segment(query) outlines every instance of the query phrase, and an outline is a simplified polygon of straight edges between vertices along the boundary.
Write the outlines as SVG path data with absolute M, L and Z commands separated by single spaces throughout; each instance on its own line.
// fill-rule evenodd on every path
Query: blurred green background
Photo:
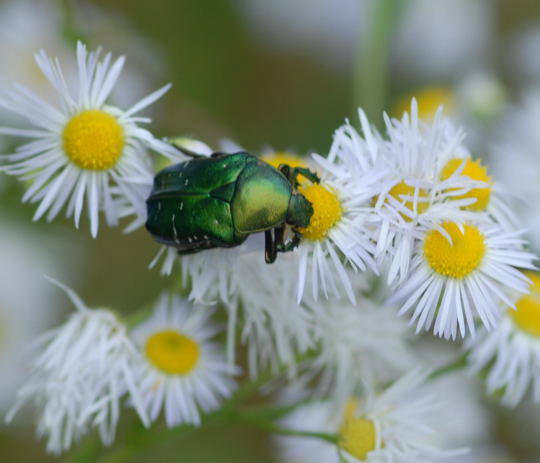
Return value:
M 150 113 L 154 120 L 151 129 L 156 135 L 190 135 L 216 147 L 225 137 L 256 153 L 266 146 L 303 153 L 314 151 L 324 154 L 330 146 L 333 131 L 348 117 L 355 121 L 355 107 L 364 105 L 376 124 L 383 109 L 390 110 L 401 96 L 433 84 L 453 90 L 473 71 L 480 70 L 494 77 L 511 99 L 525 87 L 540 82 L 533 69 L 520 69 L 515 63 L 521 33 L 531 27 L 540 27 L 540 3 L 536 0 L 461 1 L 433 0 L 429 9 L 441 14 L 419 18 L 426 30 L 416 30 L 412 19 L 411 32 L 398 34 L 411 9 L 425 2 L 390 0 L 364 1 L 300 0 L 280 1 L 262 0 L 118 0 L 68 1 L 40 0 L 35 3 L 56 13 L 58 33 L 66 41 L 81 36 L 91 47 L 102 45 L 118 54 L 125 53 L 134 66 L 128 72 L 142 75 L 148 91 L 170 81 L 174 87 Z M 46 237 L 59 240 L 80 251 L 74 267 L 72 283 L 90 306 L 106 305 L 127 313 L 154 300 L 160 289 L 171 283 L 146 267 L 159 248 L 143 230 L 125 236 L 120 229 L 101 228 L 98 240 L 91 240 L 85 222 L 79 232 L 74 231 L 71 222 L 59 220 L 53 225 L 32 223 L 36 241 Z M 174 439 L 158 451 L 142 455 L 135 461 L 148 462 L 158 459 L 187 463 L 226 462 L 273 462 L 270 437 L 254 430 L 230 428 L 196 432 Z M 11 427 L 0 427 L 0 462 L 41 462 L 57 460 L 45 454 L 43 444 L 35 442 L 34 429 L 23 422 Z M 494 409 L 493 438 L 504 446 L 516 461 L 533 461 L 537 443 L 522 438 L 503 411 Z M 35 206 L 20 203 L 22 186 L 7 178 L 0 199 L 1 220 L 29 228 Z M 448 48 L 429 58 L 424 37 L 445 26 L 446 17 L 452 20 L 455 33 L 441 39 Z M 6 54 L 17 54 L 21 60 L 30 58 L 0 42 L 0 64 Z M 133 419 L 128 412 L 121 422 L 119 441 Z M 480 5 L 477 24 L 471 20 L 470 5 Z M 441 66 L 424 66 L 428 59 L 441 61 Z M 15 2 L 0 0 L 2 10 Z M 538 423 L 528 432 L 539 435 Z M 443 12 L 452 3 L 453 16 Z M 9 69 L 5 66 L 0 73 L 9 78 Z M 84 454 L 76 447 L 75 452 L 82 462 Z M 454 38 L 464 50 L 454 50 Z M 23 42 L 28 31 L 18 30 Z M 540 54 L 529 59 L 540 61 Z M 415 59 L 426 54 L 424 61 Z

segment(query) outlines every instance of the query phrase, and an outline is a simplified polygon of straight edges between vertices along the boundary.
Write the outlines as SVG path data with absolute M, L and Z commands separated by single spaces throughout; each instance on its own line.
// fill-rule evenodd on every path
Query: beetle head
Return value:
M 299 227 L 304 228 L 308 226 L 311 218 L 313 214 L 313 208 L 311 204 L 302 194 L 298 193 L 293 193 L 291 196 L 287 213 L 286 220 L 287 223 L 295 227 Z

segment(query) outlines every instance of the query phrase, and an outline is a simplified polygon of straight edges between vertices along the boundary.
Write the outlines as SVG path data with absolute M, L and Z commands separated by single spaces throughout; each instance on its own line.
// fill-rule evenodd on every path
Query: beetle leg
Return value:
M 313 183 L 320 183 L 320 177 L 315 173 L 310 170 L 311 169 L 300 167 L 296 167 L 292 169 L 290 176 L 290 180 L 294 183 L 295 187 L 299 185 L 297 178 L 300 175 L 308 179 Z
M 278 244 L 278 251 L 281 252 L 289 252 L 294 250 L 300 244 L 301 240 L 301 235 L 295 232 L 293 237 L 289 242 L 285 243 Z
M 288 181 L 292 183 L 291 180 L 291 169 L 289 165 L 285 164 L 280 164 L 278 168 L 278 169 L 288 180 Z
M 273 236 L 271 230 L 265 230 L 265 263 L 269 264 L 273 263 L 276 259 L 277 255 L 277 251 L 276 242 Z

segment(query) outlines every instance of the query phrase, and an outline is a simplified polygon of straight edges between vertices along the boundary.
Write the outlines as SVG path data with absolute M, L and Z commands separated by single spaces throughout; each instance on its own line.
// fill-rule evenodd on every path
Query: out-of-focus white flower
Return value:
M 47 80 L 34 61 L 33 57 L 36 50 L 45 49 L 65 63 L 64 72 L 68 75 L 73 75 L 76 69 L 69 60 L 72 54 L 71 48 L 61 35 L 62 22 L 61 13 L 56 3 L 37 0 L 9 0 L 2 3 L 0 7 L 0 40 L 3 44 L 0 56 L 0 67 L 2 71 L 0 75 L 0 88 L 5 88 L 14 81 L 20 82 L 32 88 L 36 94 L 44 98 L 50 98 L 55 97 L 55 90 Z M 3 111 L 2 107 L 1 119 L 13 116 Z
M 54 323 L 60 314 L 57 292 L 43 277 L 44 274 L 54 274 L 76 281 L 78 274 L 74 259 L 68 258 L 78 255 L 69 236 L 57 234 L 53 240 L 49 234 L 29 232 L 10 222 L 4 216 L 0 221 L 0 276 L 0 378 L 0 412 L 5 412 L 13 403 L 13 399 L 26 374 L 25 354 L 27 346 L 40 334 Z M 67 251 L 61 264 L 56 256 Z
M 536 84 L 540 84 L 540 24 L 536 22 L 531 24 L 520 27 L 510 39 L 506 55 L 506 62 L 508 69 L 512 74 L 512 78 L 517 80 L 526 85 Z
M 291 2 L 284 0 L 275 0 L 271 2 L 263 0 L 241 0 L 237 2 L 250 28 L 260 41 L 272 47 L 287 51 L 303 52 L 313 58 L 338 68 L 347 68 L 355 56 L 355 49 L 361 39 L 361 35 L 369 24 L 371 10 L 369 1 L 345 0 L 337 0 L 331 3 L 323 0 L 298 0 Z
M 458 81 L 451 85 L 433 84 L 424 86 L 408 92 L 397 100 L 393 108 L 394 117 L 400 118 L 404 112 L 409 112 L 411 98 L 417 99 L 419 118 L 428 122 L 434 118 L 441 105 L 444 109 L 444 114 L 457 124 L 467 126 L 467 143 L 470 144 L 471 129 L 477 129 L 478 122 L 490 122 L 500 115 L 507 100 L 505 89 L 495 75 L 486 70 L 477 70 L 469 73 Z
M 463 369 L 457 369 L 453 371 L 447 371 L 429 382 L 432 393 L 443 400 L 440 406 L 440 415 L 447 418 L 439 422 L 437 429 L 441 444 L 452 447 L 456 446 L 460 447 L 465 446 L 474 449 L 489 441 L 491 434 L 491 420 L 490 411 L 484 402 L 484 389 L 482 383 L 478 378 L 472 377 Z M 425 336 L 417 339 L 413 346 L 413 352 L 419 364 L 431 371 L 443 370 L 457 363 L 461 366 L 464 361 L 461 346 L 438 338 Z
M 207 303 L 222 302 L 228 312 L 227 347 L 229 363 L 235 363 L 235 347 L 238 340 L 247 347 L 249 372 L 254 375 L 263 368 L 270 366 L 275 369 L 283 365 L 294 366 L 297 356 L 307 352 L 314 344 L 311 328 L 311 312 L 306 306 L 295 302 L 297 284 L 294 275 L 298 266 L 298 260 L 294 253 L 280 254 L 277 260 L 271 265 L 266 264 L 264 258 L 264 247 L 260 236 L 252 236 L 239 248 L 210 250 L 200 253 L 180 257 L 180 264 L 185 287 L 191 282 L 190 300 Z M 237 330 L 240 322 L 243 329 Z
M 74 292 L 60 283 L 55 283 L 67 293 L 76 309 L 65 324 L 44 334 L 36 341 L 34 357 L 31 362 L 31 376 L 18 392 L 16 400 L 6 419 L 10 421 L 18 410 L 27 402 L 34 402 L 39 411 L 38 436 L 47 436 L 47 451 L 58 454 L 69 449 L 73 443 L 94 428 L 98 430 L 102 441 L 108 446 L 114 440 L 121 399 L 128 393 L 144 423 L 148 425 L 146 414 L 135 380 L 133 368 L 138 358 L 137 350 L 128 338 L 125 327 L 111 311 L 102 309 L 89 309 Z
M 419 83 L 423 78 L 424 82 L 447 79 L 463 73 L 472 67 L 489 64 L 489 47 L 494 33 L 495 15 L 494 6 L 492 0 L 480 0 L 472 2 L 465 0 L 456 0 L 449 2 L 442 0 L 416 0 L 406 3 L 403 7 L 404 15 L 397 29 L 393 49 L 393 57 L 396 72 L 403 78 Z
M 228 364 L 218 345 L 210 341 L 219 330 L 208 320 L 213 311 L 201 306 L 195 307 L 177 297 L 163 294 L 157 304 L 151 317 L 135 327 L 132 334 L 144 358 L 136 368 L 136 378 L 141 391 L 143 403 L 151 421 L 155 421 L 163 410 L 166 423 L 170 427 L 183 423 L 199 425 L 201 421 L 200 411 L 207 413 L 218 408 L 222 399 L 230 396 L 235 387 L 232 375 L 237 373 L 237 369 Z
M 523 250 L 523 243 L 518 232 L 508 232 L 496 225 L 459 224 L 446 220 L 438 227 L 426 229 L 423 238 L 417 245 L 411 264 L 411 274 L 396 290 L 389 300 L 394 303 L 399 302 L 401 306 L 400 314 L 412 312 L 411 323 L 416 322 L 418 331 L 432 328 L 435 334 L 442 337 L 455 339 L 459 331 L 463 338 L 468 330 L 474 337 L 475 331 L 475 318 L 479 317 L 486 329 L 494 329 L 500 318 L 500 302 L 513 307 L 513 298 L 515 293 L 526 293 L 528 289 L 528 280 L 517 268 L 533 269 L 535 256 Z
M 540 90 L 531 88 L 524 96 L 522 106 L 510 108 L 497 130 L 498 135 L 493 144 L 491 155 L 491 162 L 492 168 L 497 178 L 509 187 L 508 193 L 521 199 L 522 203 L 518 205 L 516 213 L 522 226 L 526 228 L 528 237 L 535 249 L 540 250 L 540 187 L 538 180 L 540 174 L 540 165 L 538 161 L 538 147 L 540 143 L 540 134 L 537 128 L 540 123 Z
M 365 398 L 350 400 L 344 409 L 336 410 L 332 402 L 315 402 L 299 408 L 285 418 L 282 424 L 287 427 L 304 431 L 323 432 L 330 434 L 340 434 L 339 444 L 342 460 L 333 445 L 317 439 L 301 439 L 294 437 L 281 437 L 277 439 L 282 455 L 280 461 L 287 463 L 337 463 L 341 461 L 352 463 L 363 461 L 370 463 L 430 463 L 443 460 L 463 452 L 459 450 L 442 450 L 433 443 L 437 441 L 438 425 L 439 419 L 447 419 L 438 413 L 439 405 L 430 393 L 426 393 L 427 386 L 421 386 L 426 377 L 418 371 L 412 371 L 379 394 L 370 390 Z
M 515 406 L 523 399 L 527 392 L 531 390 L 535 402 L 540 402 L 540 277 L 533 273 L 527 273 L 528 277 L 532 280 L 531 292 L 517 301 L 514 309 L 510 309 L 506 312 L 501 323 L 491 332 L 483 332 L 476 342 L 470 342 L 468 346 L 471 350 L 469 360 L 471 371 L 477 373 L 488 367 L 486 382 L 489 393 L 502 391 L 502 402 L 509 406 Z
M 383 306 L 361 295 L 357 284 L 354 291 L 360 296 L 357 306 L 341 301 L 331 300 L 322 304 L 313 303 L 312 332 L 318 347 L 318 354 L 304 365 L 303 378 L 307 383 L 314 378 L 319 378 L 318 391 L 326 396 L 331 396 L 333 400 L 342 402 L 352 396 L 362 384 L 386 384 L 412 369 L 417 363 L 407 341 L 409 337 L 406 322 L 395 315 L 395 307 Z
M 52 220 L 67 203 L 67 216 L 73 215 L 77 226 L 86 200 L 92 236 L 97 236 L 99 221 L 99 212 L 103 210 L 108 225 L 117 224 L 119 212 L 115 202 L 118 196 L 129 202 L 135 201 L 132 191 L 137 185 L 147 183 L 153 176 L 150 159 L 145 149 L 152 148 L 166 155 L 175 155 L 176 151 L 167 144 L 156 139 L 147 131 L 136 124 L 150 121 L 134 115 L 161 97 L 170 86 L 164 87 L 144 98 L 125 111 L 106 104 L 109 94 L 117 82 L 124 63 L 123 56 L 113 62 L 109 53 L 100 61 L 100 50 L 88 54 L 85 46 L 79 43 L 77 49 L 78 80 L 76 95 L 70 91 L 58 61 L 52 60 L 43 51 L 36 56 L 36 60 L 42 71 L 56 91 L 60 102 L 58 108 L 49 104 L 19 84 L 0 101 L 1 106 L 27 119 L 33 129 L 0 128 L 0 134 L 26 138 L 32 140 L 18 147 L 15 154 L 6 156 L 5 172 L 33 182 L 22 199 L 40 203 L 33 218 L 38 219 L 46 214 L 48 221 Z

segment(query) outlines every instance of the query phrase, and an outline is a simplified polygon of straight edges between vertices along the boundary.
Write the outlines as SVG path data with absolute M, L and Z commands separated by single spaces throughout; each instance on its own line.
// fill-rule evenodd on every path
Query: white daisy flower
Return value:
M 466 193 L 455 197 L 453 200 L 457 200 L 474 199 L 472 203 L 463 207 L 466 210 L 477 212 L 485 212 L 497 223 L 509 230 L 514 230 L 519 228 L 519 220 L 516 214 L 512 209 L 508 199 L 509 195 L 503 186 L 493 181 L 492 177 L 488 173 L 488 168 L 482 164 L 482 160 L 474 158 L 467 153 L 463 152 L 451 155 L 441 170 L 440 175 L 442 179 L 447 179 L 453 176 L 456 172 L 460 172 L 460 175 L 476 182 L 479 186 L 471 189 Z
M 369 392 L 365 398 L 352 398 L 345 407 L 338 410 L 332 402 L 315 402 L 299 408 L 285 419 L 282 424 L 287 427 L 304 431 L 323 432 L 330 434 L 339 434 L 339 453 L 333 445 L 322 440 L 291 437 L 281 437 L 276 439 L 281 450 L 281 461 L 288 463 L 312 462 L 335 463 L 342 461 L 349 463 L 367 462 L 373 463 L 433 463 L 463 453 L 463 450 L 442 450 L 432 443 L 437 439 L 439 405 L 432 395 L 425 391 L 426 387 L 421 387 L 426 376 L 415 370 L 400 379 L 382 393 Z
M 471 372 L 477 373 L 487 368 L 486 384 L 489 392 L 494 393 L 501 391 L 503 403 L 509 406 L 516 406 L 530 390 L 535 402 L 540 402 L 540 275 L 528 272 L 527 275 L 532 282 L 530 289 L 530 294 L 524 296 L 515 303 L 516 310 L 510 309 L 506 311 L 502 321 L 495 330 L 489 332 L 483 331 L 477 341 L 469 343 L 470 353 L 468 358 Z
M 307 384 L 315 378 L 319 379 L 318 392 L 324 395 L 330 395 L 338 401 L 351 397 L 360 383 L 377 384 L 388 383 L 412 368 L 416 363 L 408 341 L 409 334 L 405 321 L 396 316 L 394 307 L 383 307 L 368 298 L 363 298 L 357 306 L 333 300 L 313 308 L 312 327 L 312 335 L 318 346 L 318 354 L 304 365 L 302 378 Z M 359 287 L 355 284 L 355 293 L 360 294 Z
M 104 444 L 110 445 L 114 440 L 121 399 L 128 393 L 144 424 L 149 425 L 135 381 L 133 366 L 138 357 L 136 349 L 127 336 L 126 329 L 111 311 L 100 309 L 93 310 L 88 308 L 73 291 L 59 283 L 55 283 L 67 293 L 77 310 L 64 325 L 46 333 L 37 341 L 35 357 L 31 363 L 31 376 L 19 391 L 15 403 L 5 419 L 9 422 L 25 402 L 34 402 L 39 410 L 38 429 L 39 436 L 47 436 L 47 451 L 58 454 L 69 449 L 72 445 L 93 428 L 97 429 Z
M 411 273 L 408 279 L 398 286 L 389 302 L 401 304 L 400 314 L 412 312 L 411 323 L 417 322 L 417 333 L 423 328 L 428 329 L 432 327 L 435 334 L 442 337 L 455 339 L 458 332 L 464 337 L 468 329 L 474 337 L 475 331 L 475 320 L 477 316 L 488 330 L 496 326 L 500 317 L 500 302 L 513 307 L 512 297 L 516 293 L 526 293 L 528 289 L 528 278 L 514 267 L 532 269 L 535 256 L 523 250 L 519 232 L 509 232 L 496 225 L 463 224 L 447 221 L 438 226 L 426 229 L 423 238 L 416 246 L 415 253 L 411 263 Z
M 0 128 L 0 134 L 26 138 L 32 140 L 16 148 L 15 154 L 7 155 L 4 169 L 7 173 L 33 182 L 23 197 L 23 201 L 40 202 L 34 217 L 35 221 L 45 215 L 49 221 L 55 218 L 62 208 L 67 205 L 66 216 L 73 216 L 77 227 L 86 201 L 92 236 L 97 236 L 99 222 L 99 212 L 103 210 L 107 224 L 116 225 L 120 213 L 115 202 L 119 195 L 129 202 L 137 199 L 132 199 L 131 188 L 153 178 L 151 163 L 146 149 L 151 148 L 165 155 L 175 155 L 174 149 L 167 144 L 156 139 L 146 130 L 136 125 L 150 120 L 134 115 L 160 98 L 170 86 L 166 86 L 144 98 L 125 111 L 105 104 L 121 73 L 124 62 L 123 56 L 114 61 L 109 53 L 100 61 L 100 50 L 88 53 L 84 45 L 78 42 L 77 51 L 78 79 L 76 91 L 70 90 L 58 61 L 50 59 L 43 51 L 36 55 L 36 60 L 41 70 L 56 91 L 59 101 L 59 107 L 52 106 L 18 83 L 0 102 L 1 106 L 26 119 L 31 124 L 32 129 Z
M 360 175 L 358 170 L 351 172 L 346 165 L 335 158 L 326 159 L 314 153 L 312 157 L 321 178 L 319 183 L 300 184 L 298 191 L 311 203 L 314 212 L 307 227 L 298 229 L 301 236 L 301 242 L 295 251 L 299 256 L 297 301 L 301 302 L 307 285 L 311 287 L 311 295 L 316 301 L 322 293 L 327 299 L 331 295 L 339 298 L 344 293 L 353 304 L 356 299 L 347 269 L 364 272 L 369 269 L 377 271 L 373 256 L 375 246 L 371 239 L 369 224 L 371 217 L 371 209 L 369 202 L 374 195 L 374 186 L 383 175 L 383 171 L 375 170 L 365 172 Z
M 470 2 L 466 0 L 455 0 L 451 2 L 445 2 L 426 0 L 411 0 L 408 4 L 395 31 L 392 54 L 393 72 L 400 76 L 401 81 L 423 82 L 430 81 L 447 81 L 453 76 L 462 74 L 473 67 L 490 65 L 489 55 L 496 22 L 495 9 L 489 0 Z
M 281 254 L 271 266 L 264 262 L 264 247 L 260 236 L 254 236 L 239 248 L 209 250 L 202 253 L 182 257 L 180 261 L 185 288 L 191 282 L 190 300 L 205 303 L 222 302 L 227 312 L 227 356 L 229 363 L 234 364 L 236 346 L 238 341 L 247 346 L 249 373 L 253 376 L 266 367 L 278 368 L 283 365 L 294 366 L 296 358 L 315 345 L 311 331 L 312 322 L 310 310 L 304 305 L 295 303 L 296 281 L 294 277 L 298 264 L 297 256 L 292 253 Z M 242 322 L 242 330 L 238 329 L 238 322 Z
M 183 423 L 197 425 L 201 424 L 201 411 L 207 413 L 218 408 L 222 399 L 230 396 L 235 387 L 235 383 L 231 376 L 237 373 L 237 369 L 227 364 L 225 358 L 218 345 L 210 341 L 219 330 L 208 320 L 213 311 L 200 307 L 195 307 L 175 296 L 171 297 L 163 293 L 157 304 L 153 315 L 133 329 L 132 335 L 144 358 L 137 366 L 136 374 L 138 386 L 141 390 L 143 405 L 151 421 L 155 421 L 163 410 L 166 423 L 170 427 Z
M 363 112 L 359 111 L 363 135 L 359 135 L 348 123 L 336 132 L 332 154 L 352 172 L 368 172 L 380 169 L 384 174 L 375 187 L 370 203 L 378 218 L 373 224 L 373 233 L 377 246 L 376 255 L 380 264 L 386 264 L 388 282 L 403 281 L 408 275 L 412 253 L 416 242 L 421 236 L 421 228 L 439 223 L 444 220 L 461 220 L 474 217 L 475 213 L 462 209 L 476 200 L 465 196 L 473 189 L 488 186 L 461 175 L 464 167 L 459 165 L 446 179 L 441 176 L 441 170 L 452 155 L 467 152 L 461 143 L 463 134 L 454 130 L 447 119 L 443 118 L 440 111 L 431 123 L 427 124 L 419 120 L 417 102 L 413 100 L 411 106 L 411 114 L 405 113 L 401 120 L 391 120 L 385 116 L 389 140 L 385 141 L 369 124 Z
M 13 399 L 28 373 L 26 367 L 26 348 L 40 334 L 55 324 L 60 316 L 58 292 L 42 277 L 47 272 L 69 277 L 71 281 L 76 281 L 80 275 L 80 268 L 72 237 L 61 234 L 56 229 L 54 238 L 47 233 L 32 231 L 14 225 L 3 216 L 0 220 L 1 231 L 0 236 L 0 273 L 1 277 L 0 290 L 0 378 L 0 413 L 5 413 L 13 404 Z
M 49 50 L 62 60 L 68 60 L 72 55 L 72 50 L 68 42 L 62 34 L 62 13 L 58 5 L 50 2 L 45 3 L 33 0 L 5 0 L 0 6 L 0 39 L 3 45 L 3 51 L 0 57 L 0 67 L 3 71 L 0 76 L 0 88 L 4 88 L 14 81 L 21 82 L 32 87 L 37 94 L 43 97 L 54 97 L 54 90 L 36 65 L 33 59 L 34 52 L 42 47 Z M 12 114 L 5 112 L 0 108 L 0 119 L 14 120 Z M 70 66 L 66 71 L 69 76 L 74 70 L 74 66 Z M 25 29 L 25 34 L 21 34 L 21 29 Z
M 491 157 L 492 166 L 496 176 L 503 182 L 511 188 L 511 193 L 522 200 L 518 205 L 517 211 L 521 225 L 527 229 L 527 235 L 536 250 L 540 250 L 540 184 L 537 179 L 540 174 L 540 167 L 538 163 L 538 149 L 540 138 L 537 128 L 540 121 L 540 91 L 536 89 L 531 89 L 523 95 L 522 104 L 509 110 L 500 125 L 496 142 L 493 146 Z

